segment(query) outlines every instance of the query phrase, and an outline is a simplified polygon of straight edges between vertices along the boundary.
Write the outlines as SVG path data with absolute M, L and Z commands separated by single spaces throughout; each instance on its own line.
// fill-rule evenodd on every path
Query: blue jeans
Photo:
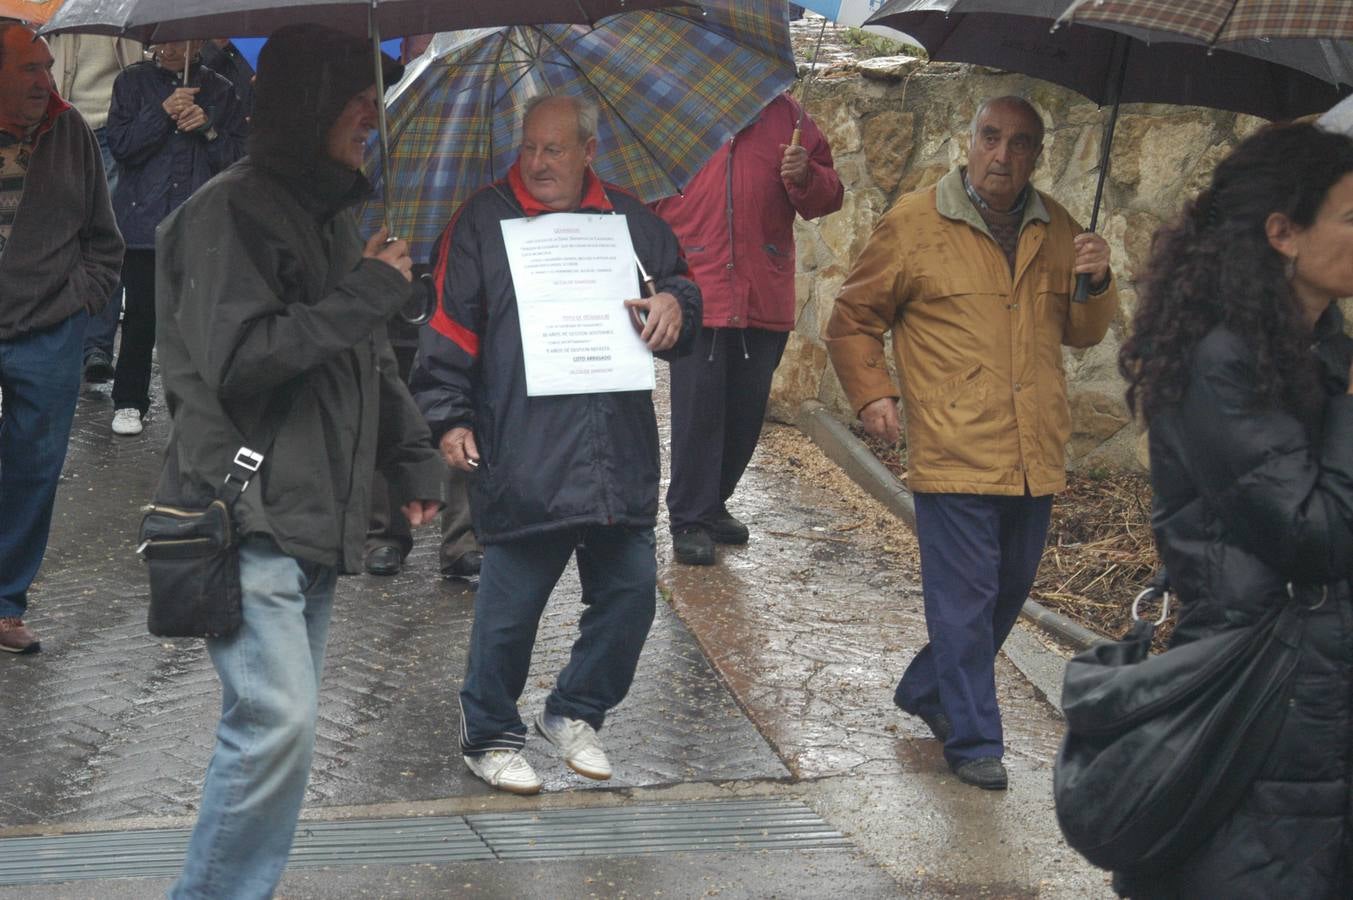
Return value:
M 84 357 L 99 349 L 111 358 L 122 304 L 122 287 L 120 282 L 113 291 L 107 303 L 101 311 L 90 319 L 84 342 Z M 103 166 L 110 196 L 114 193 L 118 180 L 118 167 L 107 142 L 106 128 L 99 128 L 94 132 L 100 148 Z
M 521 540 L 485 545 L 467 663 L 467 674 L 460 695 L 462 720 L 461 747 L 464 754 L 477 754 L 493 749 L 521 749 L 527 732 L 516 705 L 524 689 L 539 621 L 550 594 L 576 549 L 584 609 L 579 620 L 579 638 L 544 707 L 548 713 L 585 721 L 600 730 L 607 712 L 622 701 L 632 682 L 655 611 L 656 567 L 653 528 L 594 526 L 550 532 Z
M 222 710 L 214 753 L 208 766 L 198 820 L 191 837 L 182 874 L 169 893 L 172 898 L 270 898 L 287 862 L 308 779 L 315 738 L 319 687 L 337 572 L 333 567 L 300 561 L 281 552 L 269 537 L 255 535 L 243 541 L 240 554 L 243 624 L 233 636 L 207 640 L 208 650 L 222 684 Z
M 38 571 L 46 550 L 58 482 L 66 455 L 81 380 L 82 342 L 88 316 L 83 310 L 52 327 L 0 342 L 0 393 L 3 397 L 0 413 L 0 617 L 24 616 L 27 606 L 27 591 Z
M 1052 502 L 1051 496 L 997 496 L 964 494 L 918 493 L 914 495 L 925 611 L 929 642 L 914 658 L 896 688 L 894 703 L 908 713 L 923 715 L 945 712 L 954 728 L 943 750 L 947 760 L 954 765 L 973 758 L 1003 756 L 1003 734 L 995 687 L 995 658 L 1015 622 L 1034 580 L 1046 540 Z

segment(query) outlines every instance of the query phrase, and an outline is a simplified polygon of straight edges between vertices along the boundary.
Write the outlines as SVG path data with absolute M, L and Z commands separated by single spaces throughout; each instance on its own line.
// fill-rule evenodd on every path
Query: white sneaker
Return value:
M 141 412 L 134 408 L 121 408 L 116 410 L 112 422 L 112 430 L 114 434 L 128 436 L 140 434 L 143 429 Z
M 606 780 L 612 777 L 612 768 L 595 730 L 586 721 L 554 716 L 542 712 L 536 716 L 534 724 L 538 732 L 560 750 L 567 765 L 577 773 L 594 780 Z
M 477 756 L 463 756 L 464 763 L 477 776 L 493 787 L 516 794 L 528 795 L 539 793 L 543 782 L 518 750 L 496 749 Z

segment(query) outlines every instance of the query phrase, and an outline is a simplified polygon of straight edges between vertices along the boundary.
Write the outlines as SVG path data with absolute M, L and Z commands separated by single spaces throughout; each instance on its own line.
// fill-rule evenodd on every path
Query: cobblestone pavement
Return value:
M 163 406 L 154 407 L 142 436 L 114 439 L 109 432 L 111 407 L 106 386 L 85 388 L 81 398 L 47 558 L 32 592 L 29 621 L 43 640 L 43 653 L 4 660 L 0 713 L 5 723 L 6 764 L 0 771 L 0 825 L 50 824 L 194 813 L 219 707 L 219 688 L 201 641 L 155 639 L 144 631 L 145 582 L 133 550 L 140 505 L 150 496 L 169 425 Z M 471 585 L 438 578 L 435 542 L 430 529 L 420 536 L 403 574 L 392 578 L 357 577 L 340 580 L 327 660 L 316 755 L 307 804 L 354 805 L 490 793 L 458 760 L 456 696 L 463 672 L 473 596 Z M 617 771 L 610 788 L 682 781 L 784 777 L 789 773 L 711 672 L 691 634 L 663 603 L 644 653 L 636 686 L 604 731 Z M 554 676 L 567 660 L 579 609 L 576 570 L 572 566 L 546 613 L 522 709 L 528 714 L 541 706 Z M 551 790 L 582 790 L 598 784 L 569 772 L 536 741 L 528 742 L 528 754 Z

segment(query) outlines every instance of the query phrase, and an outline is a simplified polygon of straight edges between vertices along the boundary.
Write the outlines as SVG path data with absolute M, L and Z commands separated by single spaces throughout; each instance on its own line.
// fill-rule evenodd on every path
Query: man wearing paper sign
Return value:
M 584 597 L 579 640 L 535 724 L 575 772 L 594 779 L 609 779 L 612 769 L 597 735 L 606 715 L 628 692 L 654 612 L 656 584 L 654 540 L 659 474 L 658 432 L 651 399 L 653 352 L 667 358 L 687 352 L 700 328 L 701 300 L 671 229 L 634 197 L 599 180 L 589 167 L 597 149 L 595 105 L 578 97 L 542 97 L 527 107 L 518 159 L 505 178 L 469 199 L 443 233 L 434 255 L 439 310 L 422 335 L 411 386 L 444 456 L 452 466 L 475 473 L 471 493 L 475 530 L 485 547 L 466 674 L 461 694 L 461 751 L 470 770 L 494 787 L 523 795 L 540 791 L 541 781 L 522 754 L 527 730 L 516 706 L 525 684 L 539 618 L 554 586 L 575 553 Z M 640 269 L 650 288 L 641 292 Z

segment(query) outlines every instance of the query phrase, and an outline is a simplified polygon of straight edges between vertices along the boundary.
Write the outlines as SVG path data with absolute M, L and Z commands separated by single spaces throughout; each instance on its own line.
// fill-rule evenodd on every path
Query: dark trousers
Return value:
M 444 567 L 454 562 L 467 553 L 480 549 L 472 528 L 468 490 L 469 474 L 448 466 L 446 505 L 441 515 L 442 539 L 439 555 L 440 566 Z M 400 507 L 410 499 L 397 496 L 378 469 L 374 475 L 372 487 L 372 507 L 365 547 L 367 553 L 381 546 L 395 546 L 403 557 L 407 556 L 413 545 L 413 538 L 407 518 L 402 514 Z
M 583 610 L 571 656 L 546 701 L 545 710 L 551 714 L 583 720 L 600 730 L 608 711 L 620 703 L 629 690 L 655 613 L 656 567 L 653 529 L 617 526 L 594 526 L 556 531 L 520 540 L 486 545 L 475 604 L 466 675 L 460 695 L 462 720 L 461 747 L 465 754 L 523 747 L 527 730 L 516 706 L 525 686 L 540 618 L 550 595 L 575 551 L 582 592 Z
M 439 554 L 440 566 L 444 568 L 479 547 L 472 525 L 469 498 L 469 473 L 448 466 L 445 506 L 441 514 L 442 538 Z M 432 499 L 400 497 L 394 492 L 381 472 L 374 472 L 371 495 L 371 508 L 365 547 L 366 553 L 383 546 L 395 546 L 403 557 L 407 557 L 413 546 L 413 536 L 407 519 L 401 512 L 402 505 L 414 499 Z M 416 327 L 397 321 L 391 323 L 392 337 L 399 337 L 391 341 L 401 379 L 407 384 L 416 352 Z
M 952 765 L 973 758 L 1003 756 L 1003 735 L 995 688 L 994 659 L 1012 628 L 1033 583 L 1046 540 L 1052 496 L 1032 497 L 929 493 L 914 494 L 925 611 L 929 641 L 912 661 L 896 688 L 895 705 L 912 714 L 946 713 L 953 725 L 953 733 L 943 749 Z
M 90 317 L 85 333 L 83 354 L 86 358 L 95 350 L 103 351 L 111 359 L 113 354 L 114 342 L 122 307 L 122 286 L 120 282 L 114 289 L 108 302 L 98 314 Z M 118 178 L 118 168 L 107 142 L 106 127 L 97 129 L 94 133 L 99 145 L 110 197 L 114 194 Z
M 725 503 L 732 495 L 751 458 L 760 436 L 772 379 L 786 345 L 789 334 L 758 329 L 704 329 L 690 355 L 670 363 L 671 466 L 670 481 L 666 497 L 671 529 L 677 531 L 706 526 L 726 512 Z
M 155 342 L 155 251 L 128 249 L 124 256 L 122 276 L 125 293 L 125 306 L 122 327 L 122 338 L 117 358 L 112 393 L 114 409 L 135 408 L 144 416 L 149 407 L 152 354 Z

